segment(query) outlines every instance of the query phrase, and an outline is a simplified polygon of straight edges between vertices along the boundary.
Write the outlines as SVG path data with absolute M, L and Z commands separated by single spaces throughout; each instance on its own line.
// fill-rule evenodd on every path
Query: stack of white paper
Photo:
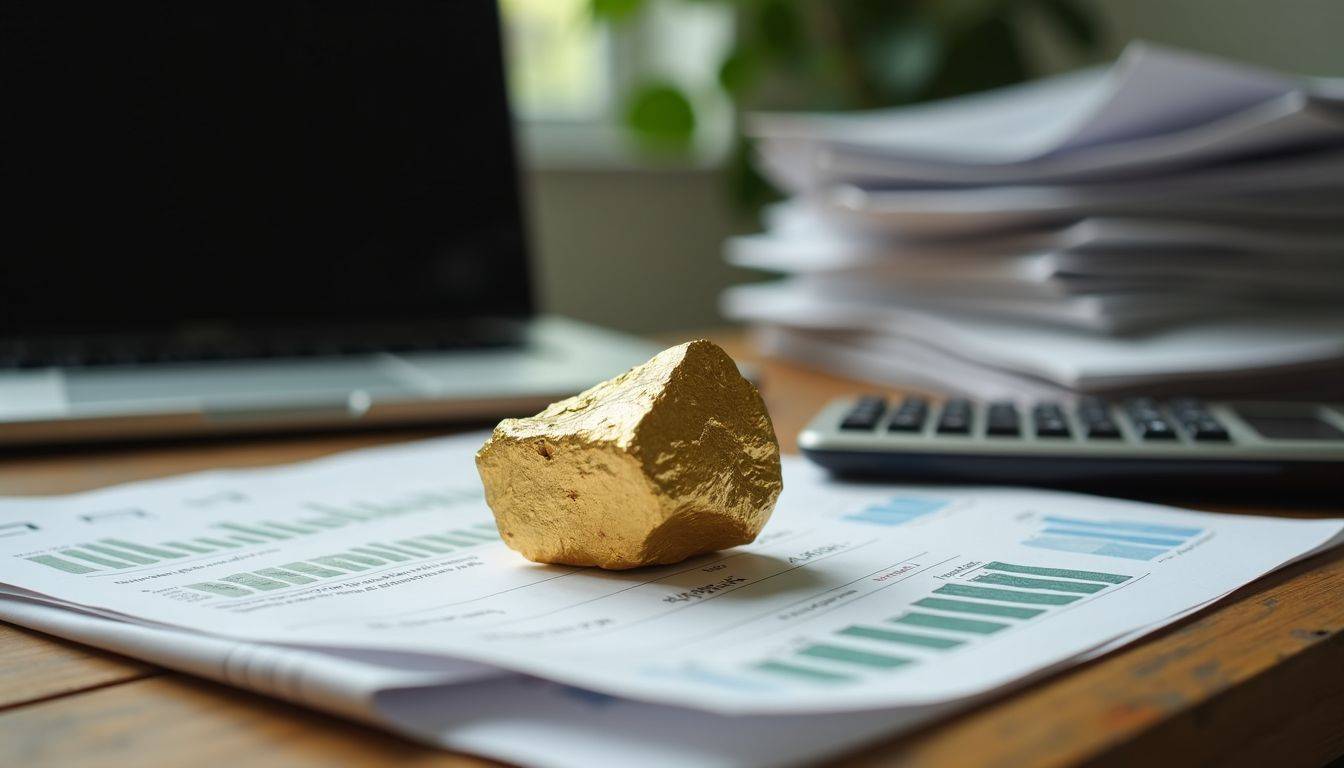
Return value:
M 1300 367 L 1336 371 L 1344 365 L 1338 321 L 1344 301 L 1344 81 L 1294 78 L 1137 43 L 1113 66 L 931 105 L 848 115 L 761 114 L 751 121 L 764 167 L 793 198 L 768 212 L 766 233 L 730 240 L 726 255 L 731 262 L 790 276 L 769 289 L 735 290 L 724 299 L 727 315 L 763 324 L 774 351 L 887 381 L 912 384 L 911 371 L 925 384 L 969 394 L 978 369 L 998 393 L 1144 391 L 1182 380 L 1191 394 L 1236 389 L 1270 395 L 1301 386 Z M 988 326 L 1008 353 L 989 360 L 979 349 L 953 344 L 952 337 L 979 337 Z M 1337 393 L 1341 379 L 1318 380 L 1315 391 Z M 917 345 L 918 366 L 891 352 Z M 1079 357 L 1051 362 L 1039 358 L 1066 351 Z M 1176 349 L 1197 351 L 1183 367 Z M 1254 344 L 1241 343 L 1247 328 L 1254 329 Z M 930 324 L 949 330 L 928 335 Z
M 870 742 L 1101 653 L 1187 615 L 1272 570 L 1339 542 L 1344 521 L 1222 516 L 1072 494 L 1014 489 L 963 489 L 840 484 L 795 458 L 784 461 L 785 489 L 772 519 L 756 543 L 667 566 L 624 572 L 531 564 L 499 542 L 472 463 L 482 434 L 341 455 L 290 467 L 205 473 L 62 497 L 0 500 L 0 618 L 382 727 L 418 740 L 527 765 L 778 766 L 802 764 Z

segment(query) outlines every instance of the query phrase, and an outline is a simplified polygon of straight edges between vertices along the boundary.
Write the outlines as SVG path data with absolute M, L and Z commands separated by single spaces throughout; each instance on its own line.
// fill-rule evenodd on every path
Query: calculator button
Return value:
M 1109 404 L 1100 398 L 1088 397 L 1080 400 L 1076 412 L 1079 420 L 1082 424 L 1085 436 L 1090 439 L 1117 439 L 1122 436 L 1117 424 L 1111 418 Z
M 1211 417 L 1207 417 L 1183 424 L 1196 441 L 1215 442 L 1225 442 L 1230 440 L 1229 434 L 1223 425 Z
M 1036 435 L 1040 437 L 1069 437 L 1071 433 L 1061 408 L 1055 404 L 1039 404 L 1033 410 L 1033 419 Z
M 885 399 L 879 396 L 867 396 L 861 397 L 840 423 L 840 430 L 872 430 L 877 424 L 887 407 Z
M 1144 440 L 1176 440 L 1176 434 L 1172 425 L 1159 415 L 1155 418 L 1151 418 L 1135 422 L 1136 429 Z
M 946 400 L 937 427 L 938 434 L 969 434 L 972 414 L 970 401 L 963 399 Z
M 1113 421 L 1109 419 L 1099 419 L 1101 420 L 1086 421 L 1084 424 L 1084 431 L 1087 438 L 1092 439 L 1117 439 L 1121 437 L 1121 434 L 1117 424 Z
M 1018 411 L 1012 402 L 997 402 L 990 404 L 987 415 L 986 428 L 986 434 L 993 436 L 1018 436 L 1020 432 L 1020 423 Z
M 905 399 L 894 412 L 888 424 L 888 431 L 909 432 L 918 432 L 922 430 L 928 415 L 928 404 L 923 398 L 911 397 Z

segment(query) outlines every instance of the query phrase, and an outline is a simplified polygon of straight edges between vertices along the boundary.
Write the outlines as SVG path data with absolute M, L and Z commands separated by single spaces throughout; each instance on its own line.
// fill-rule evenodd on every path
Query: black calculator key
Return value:
M 972 415 L 971 403 L 964 399 L 953 399 L 945 402 L 937 427 L 937 431 L 942 434 L 969 434 Z
M 888 424 L 889 431 L 913 432 L 921 432 L 928 416 L 928 404 L 924 399 L 916 397 L 910 397 L 905 399 L 893 413 Z
M 1225 442 L 1230 440 L 1230 436 L 1225 427 L 1215 419 L 1211 417 L 1206 417 L 1184 424 L 1195 441 Z
M 1177 436 L 1172 425 L 1159 415 L 1158 417 L 1141 420 L 1136 420 L 1135 425 L 1141 437 L 1145 440 L 1174 440 Z
M 840 423 L 841 430 L 873 430 L 887 409 L 886 400 L 878 395 L 861 397 Z
M 1010 402 L 996 402 L 989 405 L 986 423 L 986 434 L 993 436 L 1018 436 L 1020 432 L 1020 421 L 1018 412 L 1014 404 Z
M 1086 421 L 1084 424 L 1084 432 L 1089 439 L 1117 439 L 1121 437 L 1121 433 L 1116 423 L 1109 419 Z
M 1033 419 L 1036 435 L 1040 437 L 1069 437 L 1071 432 L 1062 410 L 1059 405 L 1048 403 L 1037 405 L 1033 410 Z

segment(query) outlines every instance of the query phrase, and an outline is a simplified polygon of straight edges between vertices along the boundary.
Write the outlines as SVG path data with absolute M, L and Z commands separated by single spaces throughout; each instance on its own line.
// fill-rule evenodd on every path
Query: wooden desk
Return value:
M 1321 555 L 1261 580 L 1177 626 L 1082 667 L 844 760 L 849 766 L 1094 765 L 1318 765 L 1344 753 L 1344 551 Z M 266 766 L 468 766 L 486 762 L 423 748 L 367 728 L 6 625 L 0 626 L 0 757 L 9 765 Z M 210 468 L 252 466 L 295 461 L 365 446 L 441 434 L 441 429 L 385 433 L 74 451 L 23 458 L 0 458 L 0 495 L 64 493 L 126 481 Z M 786 451 L 797 450 L 792 437 L 826 400 L 867 386 L 778 363 L 761 363 L 763 391 Z M 741 359 L 753 358 L 742 340 L 731 336 L 724 343 Z M 1222 510 L 1276 514 L 1274 509 L 1230 510 Z

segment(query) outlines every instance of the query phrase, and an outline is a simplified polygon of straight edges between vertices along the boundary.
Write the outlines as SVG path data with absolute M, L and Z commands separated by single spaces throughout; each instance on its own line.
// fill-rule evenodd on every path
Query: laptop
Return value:
M 527 413 L 639 363 L 655 351 L 646 342 L 536 312 L 501 57 L 499 20 L 494 0 L 214 1 L 198 2 L 13 0 L 0 9 L 0 68 L 5 85 L 0 123 L 0 188 L 4 209 L 0 238 L 0 444 L 385 424 Z

